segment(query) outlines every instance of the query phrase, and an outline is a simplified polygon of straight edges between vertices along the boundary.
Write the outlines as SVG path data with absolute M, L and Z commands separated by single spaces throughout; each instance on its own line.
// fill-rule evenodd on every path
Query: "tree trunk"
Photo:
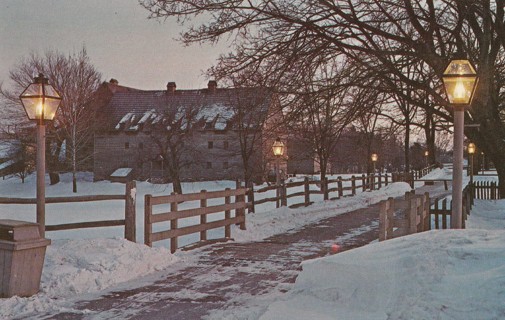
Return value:
M 409 172 L 410 170 L 410 155 L 409 151 L 410 147 L 410 124 L 408 121 L 405 126 L 404 146 L 404 157 L 405 165 L 404 172 Z
M 76 174 L 77 173 L 73 172 L 72 181 L 73 189 L 73 193 L 77 193 L 77 185 Z

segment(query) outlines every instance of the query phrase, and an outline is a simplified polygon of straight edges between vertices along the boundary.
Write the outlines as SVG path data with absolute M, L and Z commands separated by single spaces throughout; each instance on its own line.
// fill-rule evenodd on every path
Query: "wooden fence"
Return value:
M 472 186 L 473 190 L 473 198 L 478 199 L 487 199 L 491 200 L 500 199 L 502 198 L 500 194 L 497 182 L 491 181 L 474 181 Z
M 429 194 L 417 195 L 411 192 L 407 192 L 405 196 L 407 201 L 403 203 L 403 209 L 402 205 L 395 207 L 395 200 L 392 198 L 382 201 L 379 216 L 379 241 L 382 241 L 419 232 L 430 230 L 431 226 L 430 215 L 430 203 Z
M 247 192 L 247 188 L 230 189 L 228 188 L 224 190 L 208 192 L 203 189 L 200 193 L 184 194 L 174 194 L 166 196 L 153 196 L 149 194 L 145 195 L 145 219 L 144 223 L 145 231 L 144 241 L 146 245 L 151 246 L 153 242 L 170 239 L 170 248 L 172 253 L 176 251 L 178 247 L 178 237 L 186 235 L 200 232 L 200 241 L 207 241 L 207 230 L 223 227 L 225 228 L 225 238 L 231 238 L 231 224 L 240 224 L 240 229 L 245 230 L 245 209 L 249 205 L 245 200 L 245 196 Z M 178 227 L 178 220 L 186 218 L 196 217 L 200 215 L 200 223 L 194 225 L 182 227 Z M 199 208 L 179 210 L 178 203 L 200 201 Z M 153 232 L 153 225 L 157 223 L 170 221 L 170 229 L 163 231 Z M 224 212 L 224 219 L 210 222 L 207 222 L 207 215 L 220 212 Z M 155 213 L 152 208 L 159 205 L 170 205 L 169 212 Z M 208 206 L 208 199 L 224 198 L 224 204 Z M 231 218 L 231 210 L 235 210 L 235 216 Z M 234 202 L 231 202 L 231 197 L 234 197 Z
M 127 240 L 134 242 L 136 241 L 136 229 L 135 225 L 136 217 L 135 203 L 136 199 L 136 184 L 134 180 L 126 184 L 126 190 L 124 195 L 93 195 L 83 196 L 61 197 L 46 197 L 46 204 L 82 202 L 102 201 L 115 200 L 125 200 L 125 218 L 117 220 L 107 220 L 83 222 L 52 225 L 45 225 L 45 231 L 55 231 L 76 229 L 105 227 L 118 226 L 125 226 L 124 235 Z M 36 204 L 36 199 L 22 198 L 0 198 L 0 204 Z M 50 209 L 46 213 L 50 213 Z
M 255 206 L 269 202 L 276 202 L 276 207 L 287 206 L 287 199 L 294 198 L 301 198 L 300 202 L 295 203 L 290 205 L 290 208 L 294 208 L 311 205 L 313 203 L 310 196 L 316 194 L 323 195 L 323 200 L 336 199 L 348 196 L 355 196 L 358 190 L 362 191 L 380 189 L 383 185 L 387 186 L 391 180 L 391 175 L 378 173 L 369 175 L 355 176 L 345 179 L 340 176 L 332 180 L 325 178 L 322 183 L 318 180 L 310 180 L 307 176 L 304 181 L 294 182 L 288 182 L 282 181 L 280 186 L 274 185 L 265 187 L 252 191 L 252 187 L 248 193 L 248 202 L 250 203 L 249 212 L 255 212 Z M 276 196 L 259 200 L 255 200 L 256 194 L 261 194 L 272 190 L 276 190 Z M 289 193 L 290 189 L 303 186 L 303 191 Z M 310 185 L 316 185 L 319 190 L 311 190 Z M 343 186 L 344 182 L 350 182 L 352 185 L 345 187 Z

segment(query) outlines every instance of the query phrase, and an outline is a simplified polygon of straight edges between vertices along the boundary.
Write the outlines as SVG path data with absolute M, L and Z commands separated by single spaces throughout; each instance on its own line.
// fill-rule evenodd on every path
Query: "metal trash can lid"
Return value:
M 16 220 L 6 219 L 0 219 L 0 240 L 15 241 L 23 241 L 35 239 L 40 239 L 39 228 L 38 224 L 30 222 Z

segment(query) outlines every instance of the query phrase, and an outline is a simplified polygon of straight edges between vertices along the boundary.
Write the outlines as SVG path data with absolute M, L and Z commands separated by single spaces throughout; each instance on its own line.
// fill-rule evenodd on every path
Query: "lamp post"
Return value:
M 285 145 L 284 144 L 280 139 L 281 138 L 277 138 L 275 142 L 273 144 L 272 149 L 273 153 L 276 158 L 276 184 L 279 185 L 280 183 L 280 159 L 284 152 Z
M 425 159 L 425 166 L 428 167 L 428 160 L 429 152 L 427 149 L 424 153 Z
M 46 122 L 54 119 L 57 110 L 62 99 L 59 93 L 48 82 L 48 80 L 41 72 L 28 87 L 23 91 L 19 97 L 21 101 L 28 118 L 37 123 L 37 145 L 36 168 L 37 172 L 36 177 L 36 196 L 37 200 L 36 205 L 36 218 L 39 225 L 39 232 L 41 237 L 45 237 L 45 186 L 44 182 L 45 176 L 45 126 Z
M 469 143 L 468 148 L 468 153 L 470 156 L 470 184 L 473 184 L 473 175 L 474 159 L 474 155 L 476 148 L 475 144 L 473 143 Z
M 450 104 L 454 109 L 453 168 L 452 197 L 451 228 L 456 229 L 462 228 L 462 184 L 463 162 L 464 117 L 465 108 L 471 104 L 477 84 L 478 80 L 475 69 L 471 63 L 466 58 L 458 58 L 450 61 L 443 74 L 442 78 L 448 99 Z
M 378 159 L 378 155 L 375 153 L 374 152 L 371 156 L 371 158 L 373 165 L 373 172 L 375 175 L 376 167 L 376 163 Z
M 280 159 L 284 153 L 284 149 L 285 147 L 284 143 L 281 141 L 279 137 L 275 140 L 275 141 L 272 146 L 272 150 L 274 155 L 276 159 L 275 172 L 276 170 L 276 187 L 277 185 L 276 191 L 277 189 L 276 195 L 277 197 L 276 206 L 279 207 L 279 198 L 280 192 L 279 188 L 280 184 Z

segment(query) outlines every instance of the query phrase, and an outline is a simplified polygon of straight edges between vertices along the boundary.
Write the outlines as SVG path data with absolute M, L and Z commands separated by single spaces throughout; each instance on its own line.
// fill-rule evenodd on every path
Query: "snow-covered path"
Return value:
M 375 204 L 369 207 L 333 216 L 297 230 L 270 237 L 260 241 L 219 243 L 197 249 L 198 253 L 191 251 L 191 258 L 184 259 L 174 268 L 155 283 L 133 289 L 113 291 L 98 299 L 77 303 L 71 312 L 41 315 L 40 318 L 63 319 L 110 319 L 117 318 L 140 319 L 255 319 L 264 313 L 269 304 L 291 288 L 297 276 L 301 270 L 300 265 L 302 261 L 344 251 L 368 244 L 378 238 L 378 219 L 379 205 Z M 441 184 L 419 188 L 419 193 L 429 190 L 434 194 L 447 193 Z

